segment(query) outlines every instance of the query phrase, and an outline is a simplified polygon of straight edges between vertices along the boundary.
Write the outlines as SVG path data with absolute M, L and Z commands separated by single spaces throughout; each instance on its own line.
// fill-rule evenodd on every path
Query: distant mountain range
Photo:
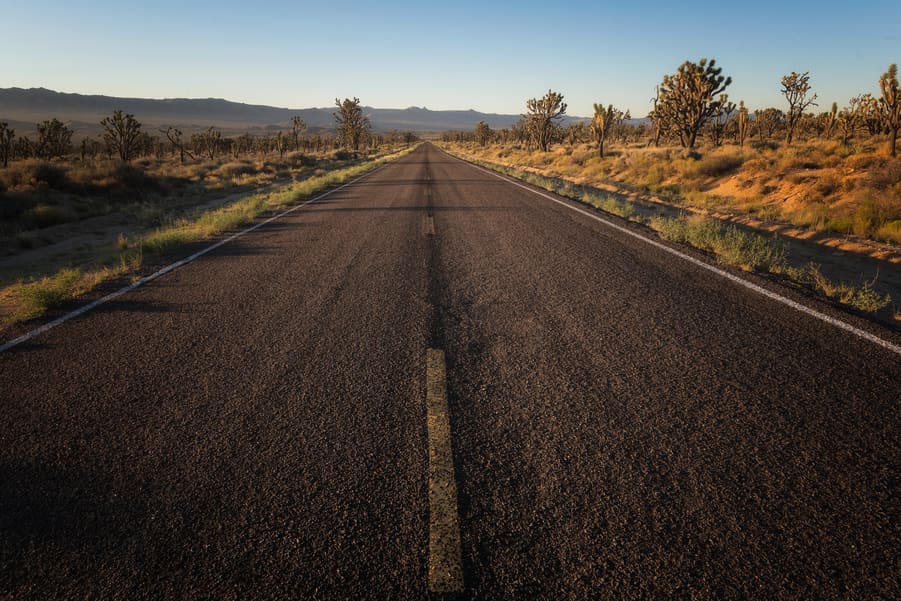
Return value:
M 300 115 L 311 131 L 334 128 L 333 108 L 290 109 L 240 103 L 219 99 L 142 99 L 63 93 L 41 88 L 0 88 L 0 120 L 8 122 L 22 134 L 34 129 L 34 123 L 53 118 L 66 122 L 79 134 L 89 134 L 99 129 L 99 121 L 117 109 L 132 114 L 146 126 L 174 126 L 186 131 L 214 126 L 229 133 L 258 130 L 276 130 L 289 128 L 292 117 Z M 470 110 L 433 111 L 426 108 L 384 109 L 364 107 L 375 131 L 401 130 L 421 133 L 473 129 L 480 120 L 495 129 L 511 127 L 521 115 L 488 114 Z M 576 117 L 566 117 L 564 123 L 581 120 Z

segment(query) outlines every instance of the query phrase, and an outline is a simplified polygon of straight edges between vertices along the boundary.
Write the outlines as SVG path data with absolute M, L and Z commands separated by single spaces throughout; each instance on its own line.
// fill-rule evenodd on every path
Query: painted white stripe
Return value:
M 452 157 L 479 170 L 588 217 L 618 231 L 635 238 L 729 280 L 750 290 L 838 328 L 845 330 L 858 337 L 871 342 L 901 356 L 901 346 L 893 343 L 838 319 L 813 309 L 728 272 L 711 265 L 634 231 L 614 223 L 585 210 L 574 206 L 495 172 L 483 168 L 458 158 Z
M 72 319 L 84 314 L 98 307 L 154 280 L 176 269 L 192 262 L 204 255 L 242 236 L 339 191 L 379 171 L 388 164 L 384 164 L 336 188 L 330 190 L 307 201 L 289 208 L 279 213 L 234 234 L 181 260 L 164 267 L 152 274 L 138 280 L 129 285 L 85 305 L 16 338 L 0 345 L 0 353 L 4 352 Z

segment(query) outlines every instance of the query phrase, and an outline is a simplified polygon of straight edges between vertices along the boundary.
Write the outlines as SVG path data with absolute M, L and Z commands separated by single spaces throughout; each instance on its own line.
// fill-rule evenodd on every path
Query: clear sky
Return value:
M 821 111 L 836 101 L 843 107 L 854 94 L 878 91 L 878 78 L 892 62 L 901 63 L 901 0 L 709 2 L 592 2 L 394 1 L 182 1 L 0 0 L 0 43 L 4 49 L 0 72 L 0 87 L 44 87 L 60 91 L 151 98 L 215 98 L 293 108 L 330 106 L 336 97 L 359 97 L 365 105 L 386 108 L 474 109 L 486 112 L 523 113 L 526 100 L 553 89 L 564 94 L 571 115 L 590 116 L 593 102 L 611 103 L 645 116 L 656 84 L 685 60 L 711 56 L 735 82 L 727 91 L 732 101 L 744 100 L 751 109 L 785 104 L 779 92 L 781 75 L 809 70 L 813 90 L 819 93 Z

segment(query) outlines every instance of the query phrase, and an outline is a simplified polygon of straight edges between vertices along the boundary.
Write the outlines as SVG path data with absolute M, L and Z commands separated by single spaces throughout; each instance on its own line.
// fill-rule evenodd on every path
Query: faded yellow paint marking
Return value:
M 426 235 L 432 236 L 436 235 L 435 234 L 434 216 L 429 215 L 424 218 L 424 230 Z
M 429 590 L 433 592 L 463 592 L 463 576 L 460 531 L 457 497 L 451 442 L 451 432 L 447 398 L 445 356 L 443 350 L 427 349 L 427 420 L 429 451 L 429 504 L 430 508 L 429 559 Z

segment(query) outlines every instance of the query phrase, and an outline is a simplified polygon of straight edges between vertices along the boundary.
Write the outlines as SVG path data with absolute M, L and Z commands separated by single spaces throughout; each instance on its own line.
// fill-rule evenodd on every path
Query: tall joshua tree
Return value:
M 292 127 L 292 136 L 294 148 L 295 151 L 299 150 L 299 137 L 306 129 L 306 123 L 298 116 L 294 116 L 291 121 Z
M 737 121 L 737 127 L 736 132 L 740 148 L 742 148 L 749 131 L 748 110 L 743 101 L 740 101 L 738 110 Z
M 343 102 L 336 98 L 336 104 L 338 111 L 333 114 L 337 127 L 337 134 L 344 147 L 359 151 L 361 143 L 371 126 L 369 120 L 364 114 L 359 100 L 356 96 L 353 100 L 345 98 Z
M 603 104 L 594 103 L 594 115 L 590 126 L 592 134 L 597 142 L 600 158 L 604 158 L 604 145 L 609 133 L 619 124 L 625 119 L 630 119 L 629 111 L 624 112 L 616 108 L 611 104 L 605 108 Z
M 797 125 L 800 120 L 805 109 L 810 106 L 817 106 L 816 100 L 817 94 L 808 95 L 810 91 L 809 72 L 801 74 L 794 72 L 782 77 L 782 93 L 786 98 L 789 104 L 789 110 L 786 115 L 787 121 L 787 143 L 791 145 Z
M 491 138 L 493 133 L 488 124 L 484 121 L 479 121 L 474 129 L 474 137 L 480 146 L 485 146 Z
M 525 117 L 529 133 L 536 145 L 545 153 L 549 149 L 554 129 L 559 121 L 565 113 L 567 107 L 562 94 L 548 90 L 547 94 L 540 98 L 534 98 L 527 101 L 527 113 Z
M 112 116 L 104 118 L 101 123 L 104 129 L 103 138 L 110 149 L 117 152 L 122 162 L 127 162 L 136 156 L 141 146 L 141 125 L 132 114 L 125 114 L 120 110 L 115 110 Z
M 74 132 L 57 119 L 55 118 L 37 124 L 38 140 L 35 153 L 39 158 L 50 159 L 61 156 L 69 152 L 71 145 L 71 139 Z
M 15 132 L 8 127 L 8 123 L 4 122 L 0 122 L 0 159 L 4 168 L 8 167 L 8 162 L 13 150 L 13 141 L 15 137 Z
M 683 147 L 690 149 L 694 147 L 699 132 L 706 122 L 723 109 L 724 98 L 717 98 L 732 81 L 731 77 L 721 76 L 722 68 L 715 67 L 715 60 L 703 58 L 697 63 L 687 61 L 682 64 L 674 75 L 665 75 L 659 89 L 654 118 L 656 122 L 665 124 L 677 134 Z
M 901 129 L 901 98 L 899 98 L 899 83 L 897 77 L 897 64 L 891 64 L 887 72 L 882 75 L 879 82 L 882 96 L 879 101 L 880 117 L 885 129 L 889 132 L 890 148 L 891 157 L 896 157 L 896 141 L 899 129 Z

